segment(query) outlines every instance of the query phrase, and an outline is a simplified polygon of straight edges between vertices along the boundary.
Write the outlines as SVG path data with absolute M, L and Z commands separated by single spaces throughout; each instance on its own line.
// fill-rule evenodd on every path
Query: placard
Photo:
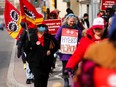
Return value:
M 48 26 L 48 30 L 50 34 L 55 35 L 57 31 L 61 25 L 61 20 L 59 19 L 50 19 L 48 20 L 44 20 L 45 24 Z
M 61 53 L 66 54 L 73 54 L 77 46 L 78 38 L 78 30 L 74 29 L 63 28 L 62 31 L 61 40 L 60 49 Z

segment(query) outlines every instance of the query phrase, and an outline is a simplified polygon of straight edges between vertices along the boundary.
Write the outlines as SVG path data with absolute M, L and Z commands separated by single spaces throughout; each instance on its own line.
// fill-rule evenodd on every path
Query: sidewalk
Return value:
M 17 58 L 16 53 L 16 46 L 14 42 L 14 46 L 12 52 L 11 59 L 8 72 L 7 77 L 7 83 L 8 87 L 34 87 L 33 84 L 26 84 L 26 79 L 25 70 L 23 68 L 23 64 L 21 59 L 19 58 Z M 51 85 L 56 82 L 61 82 L 63 85 L 63 80 L 61 79 L 57 79 L 59 80 L 49 80 L 48 85 L 48 87 L 53 87 Z

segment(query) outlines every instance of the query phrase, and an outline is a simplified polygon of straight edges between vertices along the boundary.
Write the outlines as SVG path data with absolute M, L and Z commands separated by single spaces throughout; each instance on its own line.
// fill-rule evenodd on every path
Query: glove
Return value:
M 22 28 L 26 29 L 26 23 L 25 22 L 21 22 L 20 24 Z
M 73 76 L 73 72 L 72 69 L 68 68 L 67 67 L 64 71 L 64 77 L 69 78 L 72 74 Z
M 17 56 L 19 59 L 22 53 L 21 50 L 17 49 Z

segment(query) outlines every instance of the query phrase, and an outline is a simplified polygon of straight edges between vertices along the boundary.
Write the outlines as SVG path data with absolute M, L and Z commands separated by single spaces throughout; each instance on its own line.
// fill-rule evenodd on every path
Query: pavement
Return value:
M 34 85 L 32 84 L 26 84 L 26 77 L 25 70 L 23 68 L 23 64 L 21 58 L 17 58 L 16 53 L 16 43 L 15 41 L 12 51 L 11 58 L 9 67 L 7 77 L 7 83 L 8 87 L 34 87 Z M 49 79 L 48 86 L 48 87 L 52 87 L 53 84 L 59 82 L 63 85 L 63 80 L 61 76 L 61 72 L 62 66 L 61 68 L 61 63 L 58 59 L 57 61 L 56 68 L 53 74 L 51 74 Z

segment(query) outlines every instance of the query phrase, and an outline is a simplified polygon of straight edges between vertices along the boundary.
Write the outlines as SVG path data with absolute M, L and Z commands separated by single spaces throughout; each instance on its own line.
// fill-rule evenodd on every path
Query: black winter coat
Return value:
M 28 52 L 28 60 L 31 68 L 36 67 L 37 67 L 41 70 L 40 71 L 45 73 L 46 71 L 46 73 L 50 71 L 53 61 L 53 55 L 58 49 L 58 45 L 57 41 L 53 36 L 48 33 L 45 33 L 44 36 L 44 47 L 40 45 L 38 45 L 35 43 L 39 40 L 38 39 L 36 32 L 34 33 L 32 33 L 30 37 L 30 41 L 26 42 L 26 45 L 24 50 L 26 51 L 24 52 Z M 54 49 L 50 49 L 50 43 L 51 39 L 54 43 L 56 45 L 52 48 Z M 51 55 L 48 56 L 46 55 L 48 50 L 52 51 L 51 52 Z

